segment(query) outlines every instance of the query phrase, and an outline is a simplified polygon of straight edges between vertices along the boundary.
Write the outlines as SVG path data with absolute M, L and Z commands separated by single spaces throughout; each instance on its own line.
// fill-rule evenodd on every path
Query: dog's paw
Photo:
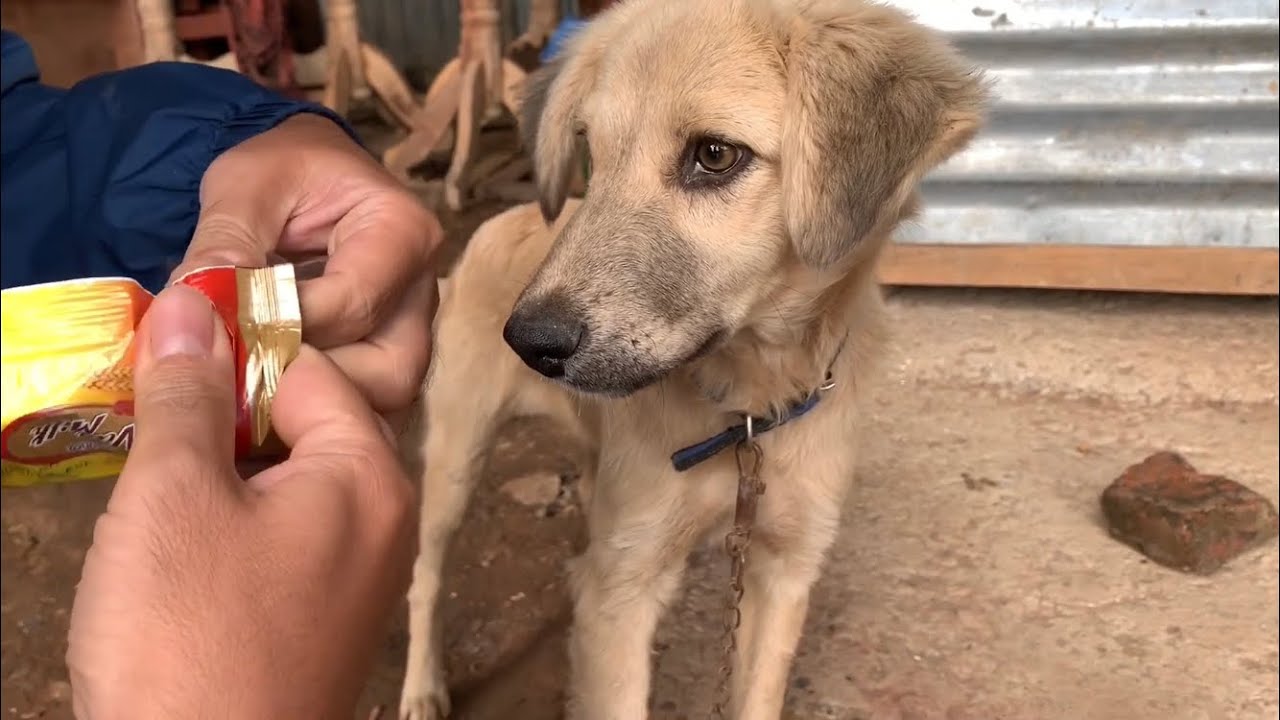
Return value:
M 422 693 L 410 693 L 407 688 L 401 699 L 399 720 L 444 720 L 449 716 L 450 704 L 447 691 L 442 691 Z

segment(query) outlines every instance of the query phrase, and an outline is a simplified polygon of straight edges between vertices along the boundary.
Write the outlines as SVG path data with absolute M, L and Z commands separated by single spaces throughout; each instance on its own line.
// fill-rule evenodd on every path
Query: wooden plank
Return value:
M 139 65 L 145 62 L 145 46 L 136 4 L 133 0 L 117 0 L 115 7 L 115 17 L 113 22 L 115 59 L 117 70 Z
M 1277 295 L 1280 291 L 1280 250 L 1248 248 L 1074 246 L 893 244 L 886 250 L 879 267 L 880 280 L 886 285 L 921 286 L 953 286 L 1072 289 L 1239 295 Z

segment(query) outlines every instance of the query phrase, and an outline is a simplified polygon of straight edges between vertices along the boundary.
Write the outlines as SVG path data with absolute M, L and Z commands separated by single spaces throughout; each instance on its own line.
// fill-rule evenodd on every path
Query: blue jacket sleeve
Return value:
M 198 189 L 205 170 L 219 154 L 303 111 L 329 116 L 355 138 L 343 121 L 321 106 L 287 99 L 233 72 L 187 63 L 157 63 L 91 77 L 66 90 L 41 84 L 31 49 L 19 36 L 3 30 L 0 142 L 0 269 L 5 287 L 84 277 L 123 276 L 135 278 L 151 291 L 158 291 L 182 257 L 194 231 L 199 210 Z

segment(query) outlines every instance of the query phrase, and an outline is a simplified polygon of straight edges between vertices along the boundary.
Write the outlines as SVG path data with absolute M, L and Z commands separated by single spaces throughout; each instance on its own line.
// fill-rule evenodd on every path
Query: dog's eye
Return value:
M 699 142 L 696 151 L 695 158 L 700 170 L 713 174 L 722 174 L 734 168 L 742 158 L 742 151 L 736 146 L 723 141 L 712 139 L 708 139 Z
M 680 157 L 679 165 L 673 169 L 672 179 L 685 189 L 691 191 L 710 191 L 727 187 L 751 167 L 754 156 L 750 147 L 725 140 L 713 135 L 690 137 Z

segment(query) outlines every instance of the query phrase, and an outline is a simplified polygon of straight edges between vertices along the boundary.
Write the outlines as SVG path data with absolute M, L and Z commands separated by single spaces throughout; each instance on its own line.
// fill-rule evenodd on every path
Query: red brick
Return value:
M 1264 497 L 1235 481 L 1221 476 L 1201 474 L 1181 456 L 1172 452 L 1159 452 L 1126 469 L 1101 495 L 1101 505 L 1112 535 L 1160 564 L 1184 571 L 1206 575 L 1214 572 L 1236 556 L 1276 536 L 1280 526 L 1275 507 Z

